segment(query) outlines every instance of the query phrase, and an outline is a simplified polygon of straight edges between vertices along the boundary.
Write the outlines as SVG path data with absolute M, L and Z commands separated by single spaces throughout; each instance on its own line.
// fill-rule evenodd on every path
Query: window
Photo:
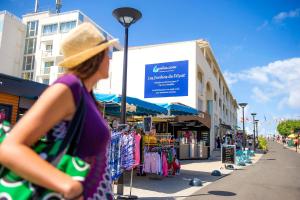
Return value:
M 66 22 L 60 23 L 60 32 L 65 33 L 69 31 L 75 27 L 76 25 L 76 21 L 69 21 L 71 22 Z
M 33 72 L 26 72 L 22 73 L 22 78 L 28 80 L 33 80 Z
M 48 25 L 44 25 L 43 28 L 42 35 L 49 35 L 53 34 L 57 32 L 57 29 L 58 25 L 56 24 L 52 24 Z
M 34 68 L 34 56 L 24 56 L 23 65 L 23 70 L 33 70 Z
M 197 76 L 199 82 L 200 80 L 200 83 L 203 83 L 203 76 L 202 72 L 198 71 Z
M 46 62 L 45 62 L 44 66 L 45 68 L 49 68 L 54 65 L 54 61 L 48 61 Z
M 214 75 L 216 79 L 218 78 L 218 74 L 216 69 L 215 68 L 214 66 L 213 71 Z
M 214 101 L 217 101 L 217 94 L 215 90 L 214 93 Z
M 30 54 L 35 53 L 36 43 L 36 38 L 28 38 L 30 39 L 26 39 L 25 42 L 25 47 L 24 54 Z
M 80 13 L 79 12 L 78 20 L 82 22 L 84 21 L 84 16 Z
M 46 51 L 51 52 L 52 50 L 52 46 L 53 48 L 52 44 L 47 44 L 46 47 Z
M 49 78 L 44 78 L 42 81 L 43 84 L 45 84 L 49 85 Z
M 43 74 L 49 74 L 50 72 L 50 67 L 54 65 L 54 61 L 48 61 L 44 63 L 44 69 Z
M 30 21 L 32 22 L 27 22 L 27 28 L 26 37 L 32 37 L 37 35 L 38 29 L 38 21 Z

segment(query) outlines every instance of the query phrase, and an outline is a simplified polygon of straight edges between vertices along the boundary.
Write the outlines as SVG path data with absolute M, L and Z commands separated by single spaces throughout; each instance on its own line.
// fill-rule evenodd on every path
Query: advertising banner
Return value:
M 188 96 L 188 59 L 183 61 L 179 61 L 162 63 L 152 64 L 146 64 L 145 69 L 145 79 L 144 98 L 170 97 L 183 96 Z

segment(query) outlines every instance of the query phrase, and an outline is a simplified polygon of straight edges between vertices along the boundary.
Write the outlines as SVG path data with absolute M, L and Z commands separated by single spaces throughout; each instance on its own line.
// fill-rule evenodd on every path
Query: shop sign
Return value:
M 145 79 L 144 94 L 144 98 L 170 97 L 181 96 L 188 96 L 188 59 L 183 61 L 179 61 L 162 63 L 152 64 L 145 64 Z
M 234 145 L 222 145 L 221 152 L 221 157 L 222 163 L 227 164 L 235 164 L 236 158 L 236 146 Z

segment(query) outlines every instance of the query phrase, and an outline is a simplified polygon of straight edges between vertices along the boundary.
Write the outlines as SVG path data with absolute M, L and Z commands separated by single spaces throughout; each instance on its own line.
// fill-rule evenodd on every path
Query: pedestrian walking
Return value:
M 217 138 L 217 148 L 220 148 L 221 147 L 221 143 L 219 135 Z
M 108 149 L 110 141 L 110 135 L 108 126 L 98 109 L 92 90 L 96 83 L 100 80 L 108 77 L 109 63 L 109 52 L 108 48 L 116 42 L 116 40 L 107 40 L 91 23 L 84 23 L 69 32 L 67 37 L 63 41 L 61 45 L 61 51 L 65 57 L 59 65 L 66 68 L 66 73 L 55 81 L 52 85 L 47 88 L 32 107 L 12 129 L 10 134 L 0 146 L 0 162 L 5 166 L 31 182 L 61 194 L 66 199 L 113 199 L 110 175 L 108 165 Z M 77 156 L 86 162 L 90 164 L 90 171 L 84 182 L 80 182 L 75 180 L 57 169 L 49 163 L 44 160 L 29 147 L 34 144 L 52 128 L 57 124 L 63 121 L 70 122 L 76 110 L 76 106 L 83 97 L 86 109 L 81 136 L 77 149 Z

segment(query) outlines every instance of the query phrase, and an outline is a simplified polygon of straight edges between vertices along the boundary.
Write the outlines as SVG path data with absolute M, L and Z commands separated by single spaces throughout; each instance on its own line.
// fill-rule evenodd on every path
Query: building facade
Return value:
M 64 72 L 63 68 L 57 66 L 59 62 L 64 58 L 60 50 L 60 44 L 62 40 L 70 30 L 84 22 L 90 22 L 102 32 L 108 40 L 113 38 L 112 36 L 83 13 L 77 10 L 74 11 L 59 13 L 51 13 L 50 11 L 31 13 L 23 15 L 23 23 L 27 26 L 25 38 L 25 47 L 23 59 L 22 72 L 21 76 L 22 78 L 31 80 L 46 84 L 50 84 L 57 79 L 58 75 Z M 110 51 L 120 50 L 121 46 L 117 43 Z
M 15 75 L 19 76 L 21 73 L 21 69 L 20 67 L 22 63 L 23 58 L 24 44 L 24 39 L 26 27 L 25 26 L 20 19 L 7 11 L 1 11 L 0 14 L 0 61 L 1 59 L 0 66 L 0 73 L 11 75 Z
M 208 42 L 203 40 L 191 41 L 135 47 L 129 48 L 128 54 L 127 89 L 127 95 L 139 98 L 154 103 L 162 103 L 179 102 L 187 105 L 209 114 L 211 118 L 210 143 L 211 150 L 215 149 L 215 139 L 222 136 L 227 133 L 234 130 L 237 124 L 237 103 L 230 91 L 219 67 L 214 57 L 210 46 Z M 122 90 L 122 79 L 123 51 L 114 52 L 110 68 L 110 78 L 101 82 L 98 92 L 103 93 L 121 94 Z

